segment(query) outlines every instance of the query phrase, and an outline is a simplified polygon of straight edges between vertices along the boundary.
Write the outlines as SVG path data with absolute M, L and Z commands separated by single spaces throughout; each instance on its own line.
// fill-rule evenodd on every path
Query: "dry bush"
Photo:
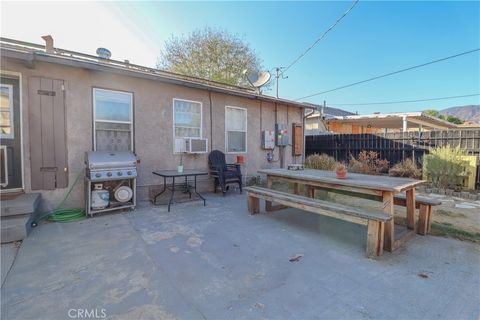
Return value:
M 414 159 L 410 158 L 408 158 L 394 165 L 389 171 L 389 175 L 395 177 L 405 177 L 417 179 L 421 179 L 422 175 L 421 171 L 418 167 Z
M 376 175 L 387 172 L 389 164 L 389 161 L 385 159 L 378 159 L 378 153 L 373 151 L 361 151 L 357 158 L 350 156 L 350 160 L 348 166 L 349 171 L 352 172 L 365 174 Z
M 306 168 L 324 170 L 334 170 L 336 165 L 336 162 L 334 158 L 326 154 L 314 154 L 306 157 L 305 162 L 305 164 L 304 164 Z

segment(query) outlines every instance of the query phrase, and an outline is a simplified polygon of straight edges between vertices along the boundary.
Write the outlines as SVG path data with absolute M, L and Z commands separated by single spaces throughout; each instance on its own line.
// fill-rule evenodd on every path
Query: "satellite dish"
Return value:
M 271 75 L 268 71 L 262 72 L 249 72 L 246 68 L 243 72 L 244 75 L 246 75 L 247 79 L 251 85 L 257 89 L 258 90 L 270 80 L 271 76 Z

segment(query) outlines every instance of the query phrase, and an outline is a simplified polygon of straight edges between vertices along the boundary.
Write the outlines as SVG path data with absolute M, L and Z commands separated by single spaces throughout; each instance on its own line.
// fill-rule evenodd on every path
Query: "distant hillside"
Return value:
M 480 105 L 469 105 L 465 106 L 459 106 L 447 108 L 439 111 L 440 114 L 451 115 L 467 121 L 473 121 L 480 124 Z

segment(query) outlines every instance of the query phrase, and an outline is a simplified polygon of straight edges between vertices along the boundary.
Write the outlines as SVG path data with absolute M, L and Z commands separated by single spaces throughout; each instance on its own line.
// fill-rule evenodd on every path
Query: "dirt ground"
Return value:
M 442 195 L 421 193 L 417 192 L 418 195 L 439 199 L 442 203 L 441 205 L 434 207 L 432 227 L 430 234 L 437 236 L 443 236 L 456 238 L 462 240 L 466 240 L 480 243 L 480 201 L 467 200 L 460 198 Z M 381 211 L 382 209 L 380 202 L 324 191 L 316 191 L 317 198 L 372 210 Z M 396 223 L 405 223 L 406 215 L 406 207 L 395 206 L 395 219 Z M 292 186 L 287 186 L 284 184 L 274 184 L 274 189 L 284 190 L 288 189 L 293 190 Z
M 431 233 L 434 235 L 455 237 L 464 240 L 469 240 L 480 243 L 480 201 L 474 201 L 453 197 L 431 194 L 416 193 L 420 195 L 439 199 L 443 204 L 434 208 L 432 227 Z M 381 204 L 378 202 L 357 198 L 332 193 L 328 193 L 328 199 L 333 201 L 374 210 L 381 210 Z M 396 221 L 402 222 L 406 216 L 406 207 L 395 206 Z

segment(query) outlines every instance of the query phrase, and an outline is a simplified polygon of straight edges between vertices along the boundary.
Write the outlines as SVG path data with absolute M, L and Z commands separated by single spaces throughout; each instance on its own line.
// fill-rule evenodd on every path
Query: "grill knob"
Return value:
M 100 178 L 101 176 L 101 174 L 100 173 L 96 173 L 95 176 L 96 178 Z
M 110 177 L 112 176 L 112 173 L 111 172 L 107 172 L 107 176 Z
M 132 171 L 127 171 L 127 175 L 131 175 L 132 173 Z
M 123 174 L 123 173 L 119 171 L 120 172 L 117 172 L 118 177 L 119 176 L 122 176 Z

